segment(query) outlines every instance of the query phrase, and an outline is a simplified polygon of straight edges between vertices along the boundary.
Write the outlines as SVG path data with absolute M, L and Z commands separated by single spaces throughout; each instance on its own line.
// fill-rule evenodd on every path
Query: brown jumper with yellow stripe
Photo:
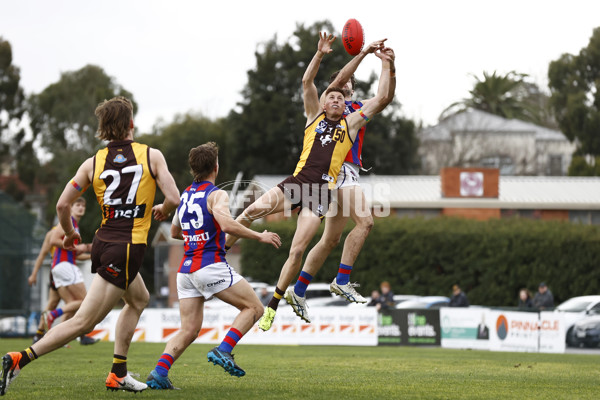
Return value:
M 146 247 L 148 231 L 151 224 L 152 208 L 156 190 L 155 177 L 149 163 L 149 147 L 129 140 L 109 142 L 107 147 L 98 151 L 94 158 L 94 169 L 92 185 L 102 212 L 101 226 L 96 232 L 92 249 L 92 272 L 97 273 L 109 282 L 125 290 L 136 276 L 141 266 Z
M 292 203 L 292 207 L 306 207 L 322 219 L 327 212 L 331 197 L 331 189 L 334 189 L 339 172 L 346 156 L 353 144 L 353 140 L 348 133 L 347 121 L 343 117 L 338 121 L 334 121 L 327 118 L 325 113 L 320 113 L 305 129 L 302 154 L 293 174 L 277 185 Z

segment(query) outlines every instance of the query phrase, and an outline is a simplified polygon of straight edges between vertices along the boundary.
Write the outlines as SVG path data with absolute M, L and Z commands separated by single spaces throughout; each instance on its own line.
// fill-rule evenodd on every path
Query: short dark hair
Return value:
M 130 124 L 133 118 L 133 106 L 130 100 L 120 95 L 109 100 L 105 100 L 98 105 L 95 111 L 95 114 L 98 120 L 98 138 L 101 140 L 123 140 L 126 138 L 130 128 Z
M 86 202 L 86 199 L 83 197 L 81 196 L 77 198 L 72 202 L 72 206 L 73 205 L 77 203 L 84 203 L 85 206 Z
M 217 165 L 218 153 L 218 145 L 214 142 L 209 142 L 191 149 L 189 153 L 189 164 L 191 169 L 190 172 L 194 178 L 194 182 L 200 182 L 207 178 Z
M 330 75 L 329 84 L 333 83 L 333 82 L 337 76 L 338 76 L 341 71 L 342 70 L 339 70 Z M 354 75 L 353 74 L 350 78 L 350 79 L 352 90 L 355 90 L 356 80 Z
M 329 93 L 334 92 L 338 92 L 345 96 L 343 89 L 338 87 L 329 87 L 326 91 L 325 93 L 326 97 Z

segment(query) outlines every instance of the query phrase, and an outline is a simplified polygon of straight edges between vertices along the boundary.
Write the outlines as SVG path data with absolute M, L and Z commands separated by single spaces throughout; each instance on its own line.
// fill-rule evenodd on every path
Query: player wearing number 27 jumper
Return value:
M 133 141 L 133 107 L 131 101 L 123 97 L 117 97 L 99 104 L 95 111 L 99 124 L 98 131 L 100 140 L 109 140 L 107 147 L 82 163 L 73 179 L 67 184 L 56 205 L 59 221 L 65 233 L 63 244 L 65 249 L 72 250 L 74 241 L 81 240 L 79 233 L 74 229 L 70 215 L 71 205 L 91 184 L 102 210 L 102 222 L 91 245 L 92 269 L 96 274 L 86 296 L 74 317 L 50 330 L 43 338 L 22 352 L 11 352 L 3 356 L 0 380 L 0 395 L 5 394 L 8 386 L 28 363 L 62 346 L 82 334 L 90 331 L 123 299 L 125 303 L 117 322 L 114 349 L 113 366 L 106 380 L 106 389 L 117 390 L 140 391 L 146 389 L 147 385 L 132 378 L 127 371 L 127 355 L 134 331 L 140 316 L 149 299 L 149 295 L 139 271 L 145 251 L 147 236 L 153 214 L 156 220 L 163 221 L 174 211 L 179 203 L 179 193 L 161 152 Z M 165 196 L 164 202 L 153 207 L 156 184 Z

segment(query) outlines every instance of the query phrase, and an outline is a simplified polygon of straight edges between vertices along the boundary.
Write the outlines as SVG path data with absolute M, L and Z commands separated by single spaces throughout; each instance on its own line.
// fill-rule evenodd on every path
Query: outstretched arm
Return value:
M 302 83 L 303 87 L 304 103 L 305 111 L 307 115 L 307 119 L 310 123 L 321 111 L 317 89 L 314 81 L 324 54 L 328 54 L 332 51 L 331 46 L 337 37 L 330 35 L 328 36 L 326 32 L 320 32 L 317 52 L 316 52 L 308 66 L 303 76 Z
M 395 57 L 393 49 L 386 47 L 374 54 L 382 60 L 382 69 L 377 93 L 375 97 L 371 99 L 368 103 L 364 104 L 360 111 L 351 114 L 347 116 L 347 120 L 350 134 L 355 136 L 360 128 L 365 125 L 372 118 L 383 110 L 386 106 L 392 102 L 394 95 L 396 85 L 394 61 Z
M 355 72 L 362 61 L 367 55 L 375 52 L 384 48 L 384 42 L 388 39 L 383 39 L 374 42 L 370 44 L 361 50 L 361 52 L 346 64 L 339 73 L 329 86 L 330 87 L 342 87 L 351 77 Z
M 37 275 L 42 265 L 45 258 L 51 250 L 51 243 L 50 245 L 53 230 L 52 229 L 46 233 L 44 240 L 37 258 L 35 262 L 34 268 L 29 277 L 28 278 L 28 284 L 31 286 L 37 284 Z
M 395 61 L 395 54 L 391 48 L 384 48 L 383 52 L 376 53 L 376 56 L 382 60 L 382 71 L 378 87 L 378 92 L 385 93 L 385 92 L 387 86 L 387 96 L 384 97 L 385 104 L 382 109 L 386 107 L 393 99 L 396 87 L 395 70 L 394 59 Z

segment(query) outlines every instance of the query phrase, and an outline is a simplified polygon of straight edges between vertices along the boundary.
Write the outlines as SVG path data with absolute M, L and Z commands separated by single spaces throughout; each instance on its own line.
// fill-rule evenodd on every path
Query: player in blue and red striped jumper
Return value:
M 234 220 L 230 214 L 227 193 L 214 185 L 218 172 L 218 148 L 215 143 L 211 142 L 191 149 L 188 160 L 195 180 L 181 195 L 179 205 L 171 226 L 171 237 L 184 240 L 184 253 L 177 276 L 177 286 L 181 319 L 181 328 L 175 336 L 169 340 L 155 368 L 147 378 L 147 385 L 154 389 L 173 389 L 168 373 L 173 364 L 197 337 L 202 325 L 204 303 L 214 296 L 240 310 L 231 327 L 220 345 L 208 352 L 208 360 L 223 367 L 230 375 L 240 377 L 245 375 L 245 371 L 236 364 L 231 353 L 238 342 L 250 329 L 263 313 L 263 306 L 255 292 L 246 280 L 230 267 L 225 258 L 224 246 L 226 233 L 270 244 L 278 248 L 282 242 L 277 234 L 265 231 L 260 233 L 245 227 Z
M 72 317 L 80 307 L 87 293 L 81 269 L 76 264 L 76 260 L 86 260 L 90 258 L 91 244 L 83 244 L 78 240 L 74 241 L 75 250 L 65 249 L 63 245 L 64 231 L 59 223 L 52 231 L 49 244 L 54 247 L 51 265 L 51 278 L 60 298 L 65 302 L 63 306 L 42 312 L 41 318 L 42 332 L 41 337 L 52 327 L 54 320 L 62 316 L 64 322 Z M 86 212 L 86 201 L 84 197 L 78 197 L 71 206 L 71 222 L 75 231 L 79 233 L 79 221 Z M 87 345 L 96 343 L 98 340 L 85 335 L 80 335 L 80 344 Z

